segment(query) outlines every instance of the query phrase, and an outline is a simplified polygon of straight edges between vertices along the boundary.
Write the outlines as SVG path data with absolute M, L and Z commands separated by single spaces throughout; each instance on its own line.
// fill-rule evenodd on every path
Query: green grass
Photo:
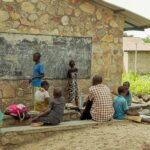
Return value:
M 131 88 L 131 90 L 134 95 L 141 94 L 150 94 L 150 74 L 142 75 L 135 74 L 130 72 L 131 73 L 124 73 L 122 76 L 122 82 L 129 81 L 131 85 L 130 90 Z

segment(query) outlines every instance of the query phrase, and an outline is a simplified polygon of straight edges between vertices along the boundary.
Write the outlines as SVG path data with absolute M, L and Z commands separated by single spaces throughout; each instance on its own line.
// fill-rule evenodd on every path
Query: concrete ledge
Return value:
M 63 132 L 69 130 L 73 130 L 80 129 L 88 127 L 91 127 L 98 124 L 99 123 L 90 120 L 88 121 L 74 121 L 64 122 L 59 125 L 55 126 L 36 127 L 26 126 L 15 127 L 3 128 L 0 129 L 0 146 L 1 144 L 3 149 L 4 148 L 7 149 L 11 144 L 11 148 L 14 147 L 12 148 L 19 146 L 19 145 L 29 143 L 34 141 L 38 141 L 47 137 L 52 137 L 50 136 L 55 135 L 61 132 Z M 1 146 L 0 147 L 1 150 Z
M 0 131 L 0 135 L 1 135 L 9 133 L 9 134 L 12 133 L 26 134 L 33 133 L 38 133 L 53 131 L 65 130 L 76 129 L 89 126 L 98 124 L 97 122 L 90 120 L 87 120 L 83 121 L 74 121 L 62 122 L 61 124 L 54 126 L 47 126 L 37 127 L 25 126 L 13 127 L 1 128 Z
M 48 137 L 54 137 L 52 136 L 58 134 L 71 130 L 77 130 L 89 127 L 94 127 L 100 125 L 104 125 L 109 126 L 113 124 L 118 124 L 124 122 L 129 122 L 124 120 L 119 121 L 115 120 L 103 123 L 99 123 L 91 120 L 86 120 L 84 121 L 74 121 L 64 122 L 59 125 L 55 126 L 36 127 L 26 126 L 15 127 L 3 128 L 0 129 L 0 149 L 4 149 L 5 150 L 10 149 L 14 149 L 23 144 L 26 144 L 32 142 L 38 141 Z

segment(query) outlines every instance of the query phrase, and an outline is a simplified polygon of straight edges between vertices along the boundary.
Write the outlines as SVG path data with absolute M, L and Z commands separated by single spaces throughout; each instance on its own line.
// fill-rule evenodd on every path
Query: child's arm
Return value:
M 30 83 L 35 79 L 42 79 L 44 77 L 44 73 L 39 76 L 35 77 L 34 77 L 29 80 L 29 84 Z
M 32 121 L 33 119 L 33 121 L 41 117 L 45 116 L 49 114 L 50 110 L 47 111 L 42 113 L 41 113 L 35 117 L 33 117 Z
M 112 94 L 118 96 L 118 94 L 116 92 L 112 91 L 111 92 Z
M 127 116 L 128 115 L 135 116 L 139 116 L 139 113 L 137 112 L 126 111 Z
M 145 99 L 142 95 L 138 95 L 138 98 L 140 98 L 145 102 L 149 102 L 150 100 L 150 98 Z

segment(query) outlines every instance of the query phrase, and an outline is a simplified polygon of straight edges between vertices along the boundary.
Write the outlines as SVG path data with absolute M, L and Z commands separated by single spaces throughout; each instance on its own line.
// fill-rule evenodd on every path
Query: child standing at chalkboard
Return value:
M 77 78 L 78 70 L 75 66 L 75 64 L 74 60 L 71 60 L 69 63 L 70 69 L 69 69 L 67 74 L 68 82 L 68 87 L 69 85 L 68 90 L 69 94 L 68 98 L 69 102 L 70 102 L 74 103 L 74 101 L 77 107 L 78 105 L 78 98 L 79 100 L 78 93 L 78 89 Z
M 33 54 L 33 60 L 35 63 L 34 67 L 33 68 L 33 78 L 28 82 L 31 83 L 32 81 L 32 85 L 34 90 L 33 91 L 33 96 L 37 90 L 41 87 L 42 80 L 44 77 L 44 68 L 42 64 L 40 62 L 41 54 L 37 52 Z M 34 97 L 33 98 L 34 100 Z

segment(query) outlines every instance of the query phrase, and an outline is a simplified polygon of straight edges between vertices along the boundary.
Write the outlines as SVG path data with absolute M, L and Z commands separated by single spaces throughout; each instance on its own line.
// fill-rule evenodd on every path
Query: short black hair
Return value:
M 37 55 L 39 59 L 40 57 L 41 59 L 41 54 L 38 52 L 37 52 L 32 55 Z
M 126 92 L 126 88 L 124 86 L 120 86 L 118 89 L 118 94 L 121 94 Z
M 93 85 L 101 84 L 102 82 L 102 77 L 98 75 L 95 75 L 93 78 Z
M 74 60 L 70 60 L 69 62 L 69 66 L 72 67 L 76 66 L 75 65 L 75 61 Z
M 126 86 L 130 87 L 130 82 L 127 81 L 123 83 L 123 86 L 128 85 Z
M 59 87 L 55 87 L 53 91 L 53 94 L 54 98 L 58 98 L 62 96 L 62 89 Z
M 42 87 L 46 86 L 44 85 L 48 86 L 49 86 L 49 85 L 48 81 L 42 81 L 41 86 Z

